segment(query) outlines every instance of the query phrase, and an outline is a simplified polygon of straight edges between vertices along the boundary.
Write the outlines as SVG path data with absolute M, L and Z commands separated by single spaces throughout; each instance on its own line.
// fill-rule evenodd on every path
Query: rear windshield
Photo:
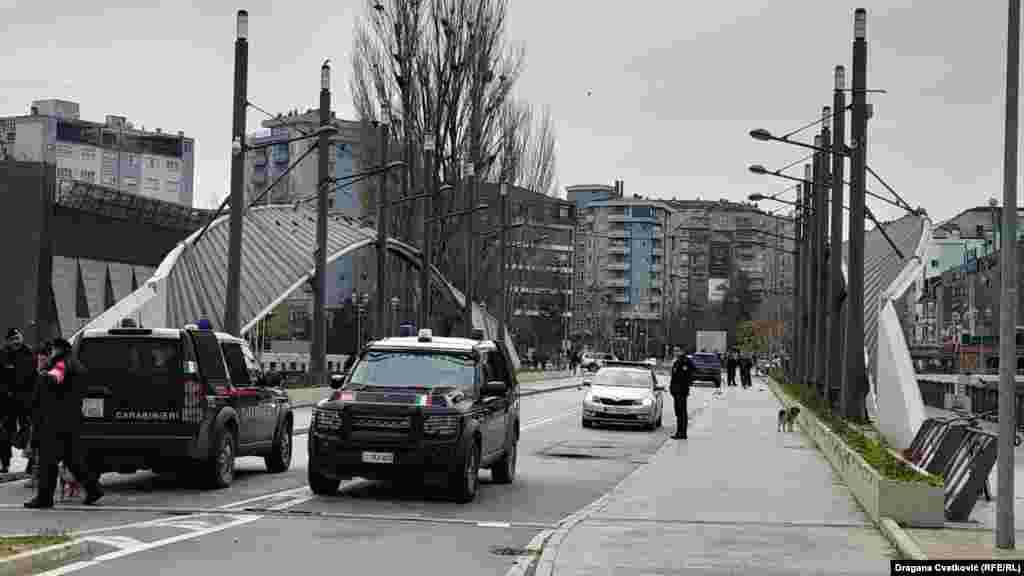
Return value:
M 710 363 L 719 363 L 720 361 L 718 356 L 714 354 L 708 353 L 697 353 L 692 356 L 695 363 L 705 364 Z
M 84 339 L 79 352 L 79 359 L 90 372 L 119 372 L 145 376 L 181 373 L 181 357 L 178 340 L 163 339 L 103 338 L 105 339 Z

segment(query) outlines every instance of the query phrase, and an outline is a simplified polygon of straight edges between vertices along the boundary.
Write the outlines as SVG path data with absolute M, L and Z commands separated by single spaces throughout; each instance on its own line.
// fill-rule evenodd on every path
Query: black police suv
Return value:
M 342 479 L 354 477 L 389 480 L 411 480 L 446 484 L 453 498 L 464 504 L 475 499 L 478 489 L 479 468 L 490 468 L 494 482 L 507 483 L 514 481 L 520 424 L 518 386 L 510 357 L 503 342 L 478 339 L 433 337 L 430 330 L 421 330 L 417 336 L 388 338 L 370 343 L 344 378 L 331 384 L 338 389 L 315 406 L 309 438 L 308 481 L 314 494 L 335 494 Z
M 87 370 L 87 391 L 83 399 L 82 443 L 89 456 L 90 471 L 132 473 L 143 468 L 159 472 L 199 472 L 204 480 L 215 488 L 228 487 L 234 479 L 234 458 L 241 456 L 262 455 L 270 472 L 284 472 L 291 466 L 293 419 L 292 405 L 278 378 L 265 376 L 245 340 L 192 325 L 183 329 L 137 328 L 128 320 L 120 328 L 86 331 L 75 341 L 75 351 Z

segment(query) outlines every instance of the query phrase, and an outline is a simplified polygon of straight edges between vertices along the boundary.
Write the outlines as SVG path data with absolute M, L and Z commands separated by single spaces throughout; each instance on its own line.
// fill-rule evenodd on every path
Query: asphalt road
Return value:
M 481 474 L 482 487 L 474 504 L 459 505 L 433 493 L 430 487 L 412 490 L 358 480 L 345 483 L 337 496 L 315 497 L 306 489 L 306 438 L 296 437 L 292 469 L 282 474 L 267 474 L 261 458 L 241 459 L 238 477 L 231 488 L 214 492 L 194 488 L 173 477 L 145 474 L 104 476 L 107 495 L 98 508 L 74 510 L 63 504 L 53 511 L 25 511 L 19 506 L 30 495 L 23 482 L 0 485 L 0 532 L 22 533 L 48 529 L 86 530 L 88 536 L 121 550 L 54 573 L 117 574 L 207 573 L 221 569 L 241 570 L 248 574 L 276 574 L 295 569 L 365 569 L 384 574 L 442 566 L 446 574 L 504 574 L 517 560 L 517 555 L 536 534 L 598 498 L 645 461 L 661 445 L 672 426 L 653 432 L 624 429 L 582 429 L 579 411 L 582 392 L 571 389 L 522 398 L 522 428 L 517 480 L 511 485 L 490 485 L 488 471 Z M 176 508 L 177 515 L 152 508 Z M 672 411 L 666 410 L 666 424 Z

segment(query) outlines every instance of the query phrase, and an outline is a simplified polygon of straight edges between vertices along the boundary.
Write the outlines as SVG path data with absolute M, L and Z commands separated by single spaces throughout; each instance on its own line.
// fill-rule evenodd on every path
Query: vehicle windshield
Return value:
M 180 373 L 181 367 L 178 340 L 160 339 L 109 338 L 111 339 L 85 339 L 79 351 L 79 359 L 90 372 L 108 372 L 129 373 L 135 376 L 150 376 Z
M 631 369 L 627 369 L 605 368 L 596 373 L 592 381 L 592 385 L 597 386 L 612 386 L 638 388 L 652 388 L 652 378 L 650 372 L 645 370 Z
M 475 386 L 476 378 L 476 362 L 472 355 L 431 351 L 392 351 L 370 351 L 356 363 L 344 389 L 360 389 L 370 387 L 409 388 L 457 388 L 470 393 Z

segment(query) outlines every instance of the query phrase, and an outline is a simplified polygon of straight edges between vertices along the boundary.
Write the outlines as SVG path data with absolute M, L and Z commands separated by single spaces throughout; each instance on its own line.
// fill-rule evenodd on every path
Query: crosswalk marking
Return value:
M 123 536 L 112 535 L 110 536 L 90 536 L 83 538 L 83 540 L 111 546 L 121 549 L 132 548 L 143 545 L 143 542 L 134 538 Z

